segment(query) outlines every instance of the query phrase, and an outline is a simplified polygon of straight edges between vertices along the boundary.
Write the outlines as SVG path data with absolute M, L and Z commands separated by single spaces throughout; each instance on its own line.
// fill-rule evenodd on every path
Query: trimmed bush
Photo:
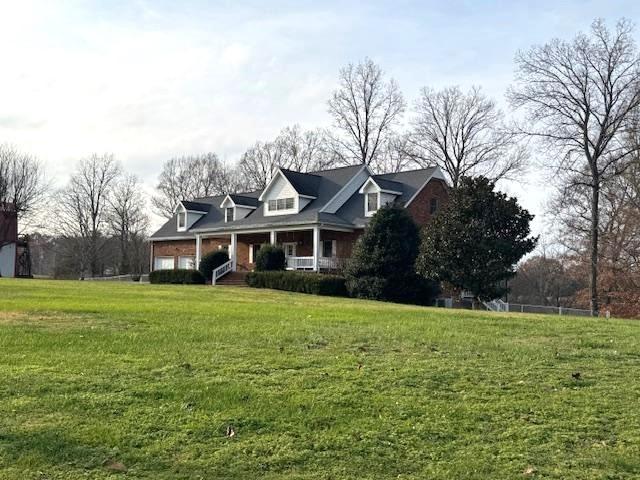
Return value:
M 201 272 L 205 279 L 210 280 L 212 277 L 213 271 L 225 263 L 229 261 L 229 256 L 227 251 L 223 250 L 219 250 L 217 251 L 211 252 L 203 256 L 200 262 L 199 267 L 199 271 Z
M 280 271 L 285 270 L 286 260 L 284 251 L 281 247 L 268 244 L 264 244 L 260 248 L 256 255 L 255 264 L 256 271 Z
M 205 284 L 205 277 L 198 270 L 182 269 L 177 270 L 158 270 L 152 271 L 149 275 L 149 281 L 153 284 Z
M 376 213 L 363 234 L 356 243 L 352 257 L 345 268 L 346 286 L 351 297 L 428 305 L 433 302 L 438 291 L 436 284 L 417 275 L 414 268 L 420 241 L 418 227 L 405 209 L 394 206 L 384 206 Z
M 347 292 L 344 278 L 340 276 L 314 273 L 308 273 L 284 271 L 269 271 L 265 272 L 251 272 L 247 274 L 246 281 L 250 287 L 259 288 L 266 288 L 319 295 L 338 296 L 347 296 Z

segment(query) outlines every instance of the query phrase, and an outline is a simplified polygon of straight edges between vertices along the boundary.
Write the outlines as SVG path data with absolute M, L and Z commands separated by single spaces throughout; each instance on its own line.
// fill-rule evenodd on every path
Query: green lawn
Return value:
M 0 479 L 148 478 L 153 479 L 491 479 L 537 478 L 606 479 L 640 478 L 640 323 L 633 321 L 494 314 L 403 306 L 248 289 L 0 279 Z M 226 437 L 227 426 L 233 426 L 236 436 Z

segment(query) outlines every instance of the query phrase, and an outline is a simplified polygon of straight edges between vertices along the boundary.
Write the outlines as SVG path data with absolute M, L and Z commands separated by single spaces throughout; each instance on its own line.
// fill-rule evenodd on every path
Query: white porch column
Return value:
M 230 250 L 229 255 L 230 253 L 230 259 L 232 262 L 232 270 L 236 272 L 237 262 L 237 234 L 232 232 L 231 237 Z
M 200 264 L 201 258 L 201 236 L 197 234 L 196 235 L 196 253 L 195 264 L 196 262 L 195 268 L 198 269 Z
M 275 231 L 270 231 L 270 244 L 272 245 L 276 245 L 277 241 L 277 232 Z
M 313 263 L 315 271 L 319 271 L 320 243 L 320 227 L 316 226 L 313 229 Z

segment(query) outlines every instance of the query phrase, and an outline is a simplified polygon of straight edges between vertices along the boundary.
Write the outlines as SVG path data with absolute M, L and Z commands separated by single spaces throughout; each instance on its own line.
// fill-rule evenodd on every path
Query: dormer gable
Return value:
M 264 216 L 270 216 L 300 213 L 310 202 L 317 198 L 317 186 L 320 180 L 317 176 L 310 174 L 306 174 L 278 168 L 258 199 L 264 203 Z
M 400 183 L 370 176 L 360 188 L 359 193 L 363 195 L 364 214 L 368 217 L 372 216 L 384 205 L 393 203 L 403 194 L 402 187 Z
M 229 223 L 246 217 L 254 210 L 258 207 L 258 202 L 256 198 L 241 196 L 243 195 L 228 194 L 224 199 L 220 205 L 220 207 L 223 211 L 225 223 Z
M 177 206 L 175 211 L 177 226 L 177 231 L 182 232 L 186 231 L 192 226 L 201 218 L 209 212 L 210 205 L 197 202 L 184 201 L 180 201 Z

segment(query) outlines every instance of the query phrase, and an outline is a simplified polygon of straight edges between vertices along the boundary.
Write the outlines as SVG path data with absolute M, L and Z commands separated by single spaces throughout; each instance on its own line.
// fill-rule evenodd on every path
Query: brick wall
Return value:
M 254 269 L 254 263 L 249 262 L 249 251 L 250 245 L 261 244 L 265 244 L 270 242 L 270 234 L 261 233 L 259 234 L 239 234 L 237 242 L 237 252 L 236 256 L 237 266 L 237 270 L 242 271 L 250 271 Z
M 443 180 L 437 179 L 432 179 L 409 205 L 407 209 L 418 225 L 423 226 L 429 222 L 432 216 L 430 212 L 432 198 L 438 199 L 438 211 L 442 209 L 448 200 L 448 192 L 446 184 Z
M 321 240 L 336 240 L 336 256 L 339 258 L 348 258 L 352 255 L 353 246 L 363 231 L 361 230 L 357 230 L 353 232 L 344 232 L 330 231 L 321 231 Z
M 201 255 L 205 255 L 214 251 L 217 251 L 221 249 L 221 247 L 226 247 L 228 248 L 231 242 L 230 237 L 224 238 L 220 238 L 216 237 L 214 238 L 203 238 L 201 241 Z
M 196 256 L 196 242 L 193 238 L 192 240 L 175 240 L 159 241 L 153 242 L 153 258 L 160 257 L 174 257 L 174 265 L 177 269 L 179 264 L 178 260 L 180 256 Z M 201 255 L 219 250 L 219 246 L 228 246 L 230 243 L 230 239 L 220 238 L 205 238 L 201 240 Z

